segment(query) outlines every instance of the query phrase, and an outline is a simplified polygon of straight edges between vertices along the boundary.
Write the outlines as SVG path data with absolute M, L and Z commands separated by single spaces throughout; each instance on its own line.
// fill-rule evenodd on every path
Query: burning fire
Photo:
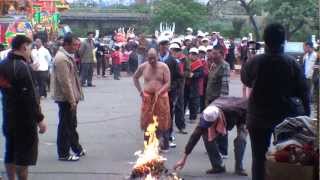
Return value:
M 153 115 L 153 123 L 149 124 L 145 133 L 145 137 L 148 139 L 144 141 L 144 148 L 143 152 L 141 151 L 136 152 L 135 155 L 139 157 L 138 158 L 134 166 L 132 171 L 131 176 L 132 179 L 137 178 L 142 178 L 145 180 L 156 180 L 163 179 L 162 176 L 169 171 L 163 166 L 166 159 L 159 154 L 159 141 L 156 134 L 157 129 L 158 125 L 157 117 Z M 172 180 L 181 180 L 175 175 L 171 174 L 165 179 Z

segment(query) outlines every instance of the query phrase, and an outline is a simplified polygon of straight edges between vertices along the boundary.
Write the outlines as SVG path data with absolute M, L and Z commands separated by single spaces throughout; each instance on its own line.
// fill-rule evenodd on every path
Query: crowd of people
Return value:
M 39 37 L 35 37 L 34 41 L 22 35 L 17 35 L 13 40 L 10 48 L 0 52 L 0 88 L 3 94 L 4 134 L 6 141 L 5 162 L 8 178 L 14 180 L 17 173 L 19 180 L 26 180 L 28 175 L 28 165 L 36 165 L 38 144 L 38 127 L 41 133 L 45 133 L 47 128 L 40 106 L 40 100 L 46 98 L 49 90 L 59 109 L 59 120 L 57 142 L 58 159 L 62 161 L 78 161 L 81 157 L 86 155 L 86 151 L 79 142 L 79 136 L 77 130 L 77 105 L 83 98 L 82 87 L 95 87 L 93 80 L 95 69 L 97 77 L 102 78 L 106 77 L 109 69 L 115 80 L 120 80 L 123 69 L 129 76 L 133 75 L 133 81 L 142 99 L 140 128 L 145 131 L 155 115 L 159 118 L 158 136 L 161 140 L 160 146 L 161 152 L 165 153 L 176 147 L 175 138 L 176 133 L 184 135 L 191 133 L 186 130 L 187 122 L 191 124 L 198 123 L 186 147 L 183 159 L 178 162 L 175 168 L 182 168 L 186 162 L 186 159 L 202 135 L 212 167 L 206 172 L 210 174 L 226 172 L 223 159 L 228 157 L 228 131 L 222 131 L 213 138 L 206 130 L 212 126 L 200 124 L 209 119 L 222 119 L 222 126 L 228 130 L 226 122 L 230 119 L 229 114 L 222 115 L 218 109 L 207 108 L 212 104 L 222 102 L 239 105 L 242 120 L 237 123 L 238 135 L 234 142 L 236 162 L 235 167 L 235 173 L 242 176 L 248 176 L 242 164 L 248 131 L 251 141 L 253 162 L 252 170 L 253 180 L 263 180 L 265 155 L 270 144 L 270 140 L 273 128 L 289 115 L 297 115 L 294 110 L 290 109 L 290 98 L 295 97 L 301 100 L 304 111 L 303 115 L 310 115 L 310 108 L 311 92 L 316 92 L 314 88 L 319 79 L 317 64 L 319 56 L 315 51 L 311 42 L 305 42 L 305 54 L 303 64 L 297 64 L 295 60 L 284 54 L 285 32 L 283 27 L 278 24 L 271 24 L 264 30 L 265 52 L 257 56 L 258 43 L 244 36 L 237 45 L 232 37 L 225 41 L 219 32 L 204 33 L 200 30 L 195 34 L 191 28 L 186 28 L 186 35 L 180 36 L 176 35 L 170 36 L 163 34 L 146 39 L 144 35 L 134 36 L 129 36 L 124 43 L 118 43 L 114 41 L 105 42 L 104 38 L 96 38 L 94 32 L 88 32 L 86 39 L 82 40 L 69 33 L 53 42 L 48 43 Z M 241 79 L 243 83 L 243 98 L 229 97 L 230 76 L 237 71 L 236 64 L 241 64 Z M 142 76 L 145 79 L 142 86 L 139 80 Z M 205 111 L 210 111 L 211 115 L 207 119 Z

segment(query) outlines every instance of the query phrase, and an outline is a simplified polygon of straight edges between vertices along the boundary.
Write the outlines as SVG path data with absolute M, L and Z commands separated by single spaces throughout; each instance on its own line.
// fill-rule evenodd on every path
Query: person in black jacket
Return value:
M 30 62 L 31 46 L 32 41 L 24 35 L 17 35 L 12 42 L 12 51 L 8 54 L 7 58 L 0 63 L 0 88 L 3 95 L 2 101 L 3 105 L 3 132 L 6 140 L 5 155 L 5 165 L 8 177 L 9 180 L 14 180 L 17 173 L 17 175 L 19 180 L 28 180 L 28 166 L 36 164 L 38 151 L 38 138 L 37 127 L 39 127 L 39 132 L 44 133 L 47 127 L 44 121 L 44 117 L 41 112 L 40 103 L 35 91 L 34 80 L 31 73 L 32 69 L 29 65 Z
M 269 24 L 264 31 L 264 39 L 266 46 L 266 53 L 254 57 L 245 64 L 241 71 L 241 79 L 244 84 L 252 89 L 249 99 L 248 110 L 247 125 L 251 141 L 252 153 L 252 180 L 264 180 L 265 168 L 265 154 L 267 151 L 270 144 L 271 135 L 275 126 L 282 122 L 285 118 L 289 116 L 306 115 L 310 114 L 309 98 L 306 81 L 300 68 L 293 58 L 284 54 L 284 47 L 286 34 L 283 26 L 279 24 Z M 292 98 L 298 98 L 301 100 L 305 113 L 303 114 L 297 114 L 292 107 Z
M 199 109 L 200 105 L 199 84 L 199 80 L 204 74 L 204 70 L 202 61 L 198 58 L 198 56 L 199 52 L 197 48 L 191 48 L 189 52 L 190 54 L 189 56 L 191 60 L 191 72 L 186 80 L 184 96 L 185 96 L 184 103 L 185 101 L 185 110 L 187 106 L 188 107 L 190 111 L 190 115 L 189 117 L 190 123 L 195 123 Z
M 181 50 L 181 48 L 178 44 L 174 43 L 172 44 L 171 44 L 169 48 L 170 50 L 170 55 L 168 59 L 164 62 L 168 65 L 170 71 L 171 77 L 171 84 L 169 93 L 170 105 L 171 120 L 172 120 L 171 124 L 170 133 L 171 137 L 170 142 L 170 147 L 176 147 L 176 145 L 173 141 L 173 121 L 175 114 L 175 108 L 178 100 L 179 94 L 178 90 L 180 89 L 179 84 L 180 86 L 180 81 L 183 77 L 180 71 L 179 66 L 178 54 Z

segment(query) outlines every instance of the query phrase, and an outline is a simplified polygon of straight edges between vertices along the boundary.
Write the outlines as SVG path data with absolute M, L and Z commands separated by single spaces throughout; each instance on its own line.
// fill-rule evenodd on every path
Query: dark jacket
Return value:
M 35 133 L 37 133 L 37 123 L 43 120 L 44 116 L 41 112 L 40 103 L 35 92 L 34 81 L 31 73 L 32 71 L 31 67 L 26 63 L 25 59 L 21 56 L 16 55 L 10 52 L 5 60 L 0 63 L 0 88 L 3 95 L 2 99 L 3 107 L 3 131 L 5 135 L 13 134 L 20 137 L 32 136 Z
M 282 53 L 268 53 L 256 56 L 245 64 L 241 72 L 241 79 L 244 84 L 252 89 L 252 91 L 249 100 L 247 125 L 251 127 L 269 128 L 273 127 L 284 120 L 290 113 L 290 103 L 289 99 L 292 97 L 299 97 L 302 101 L 307 115 L 310 114 L 309 97 L 305 79 L 301 69 L 293 58 Z
M 170 55 L 165 61 L 165 62 L 169 68 L 170 72 L 171 79 L 170 90 L 170 91 L 172 90 L 176 91 L 178 88 L 180 78 L 181 80 L 182 78 L 182 74 L 180 73 L 178 61 L 172 56 Z

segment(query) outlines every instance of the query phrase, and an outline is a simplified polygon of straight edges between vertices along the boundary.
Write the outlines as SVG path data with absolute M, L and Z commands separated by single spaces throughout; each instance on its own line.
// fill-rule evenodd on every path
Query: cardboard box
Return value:
M 313 171 L 314 167 L 312 166 L 305 166 L 293 164 L 285 163 L 275 162 L 268 160 L 266 162 L 266 176 L 265 180 L 313 180 Z

